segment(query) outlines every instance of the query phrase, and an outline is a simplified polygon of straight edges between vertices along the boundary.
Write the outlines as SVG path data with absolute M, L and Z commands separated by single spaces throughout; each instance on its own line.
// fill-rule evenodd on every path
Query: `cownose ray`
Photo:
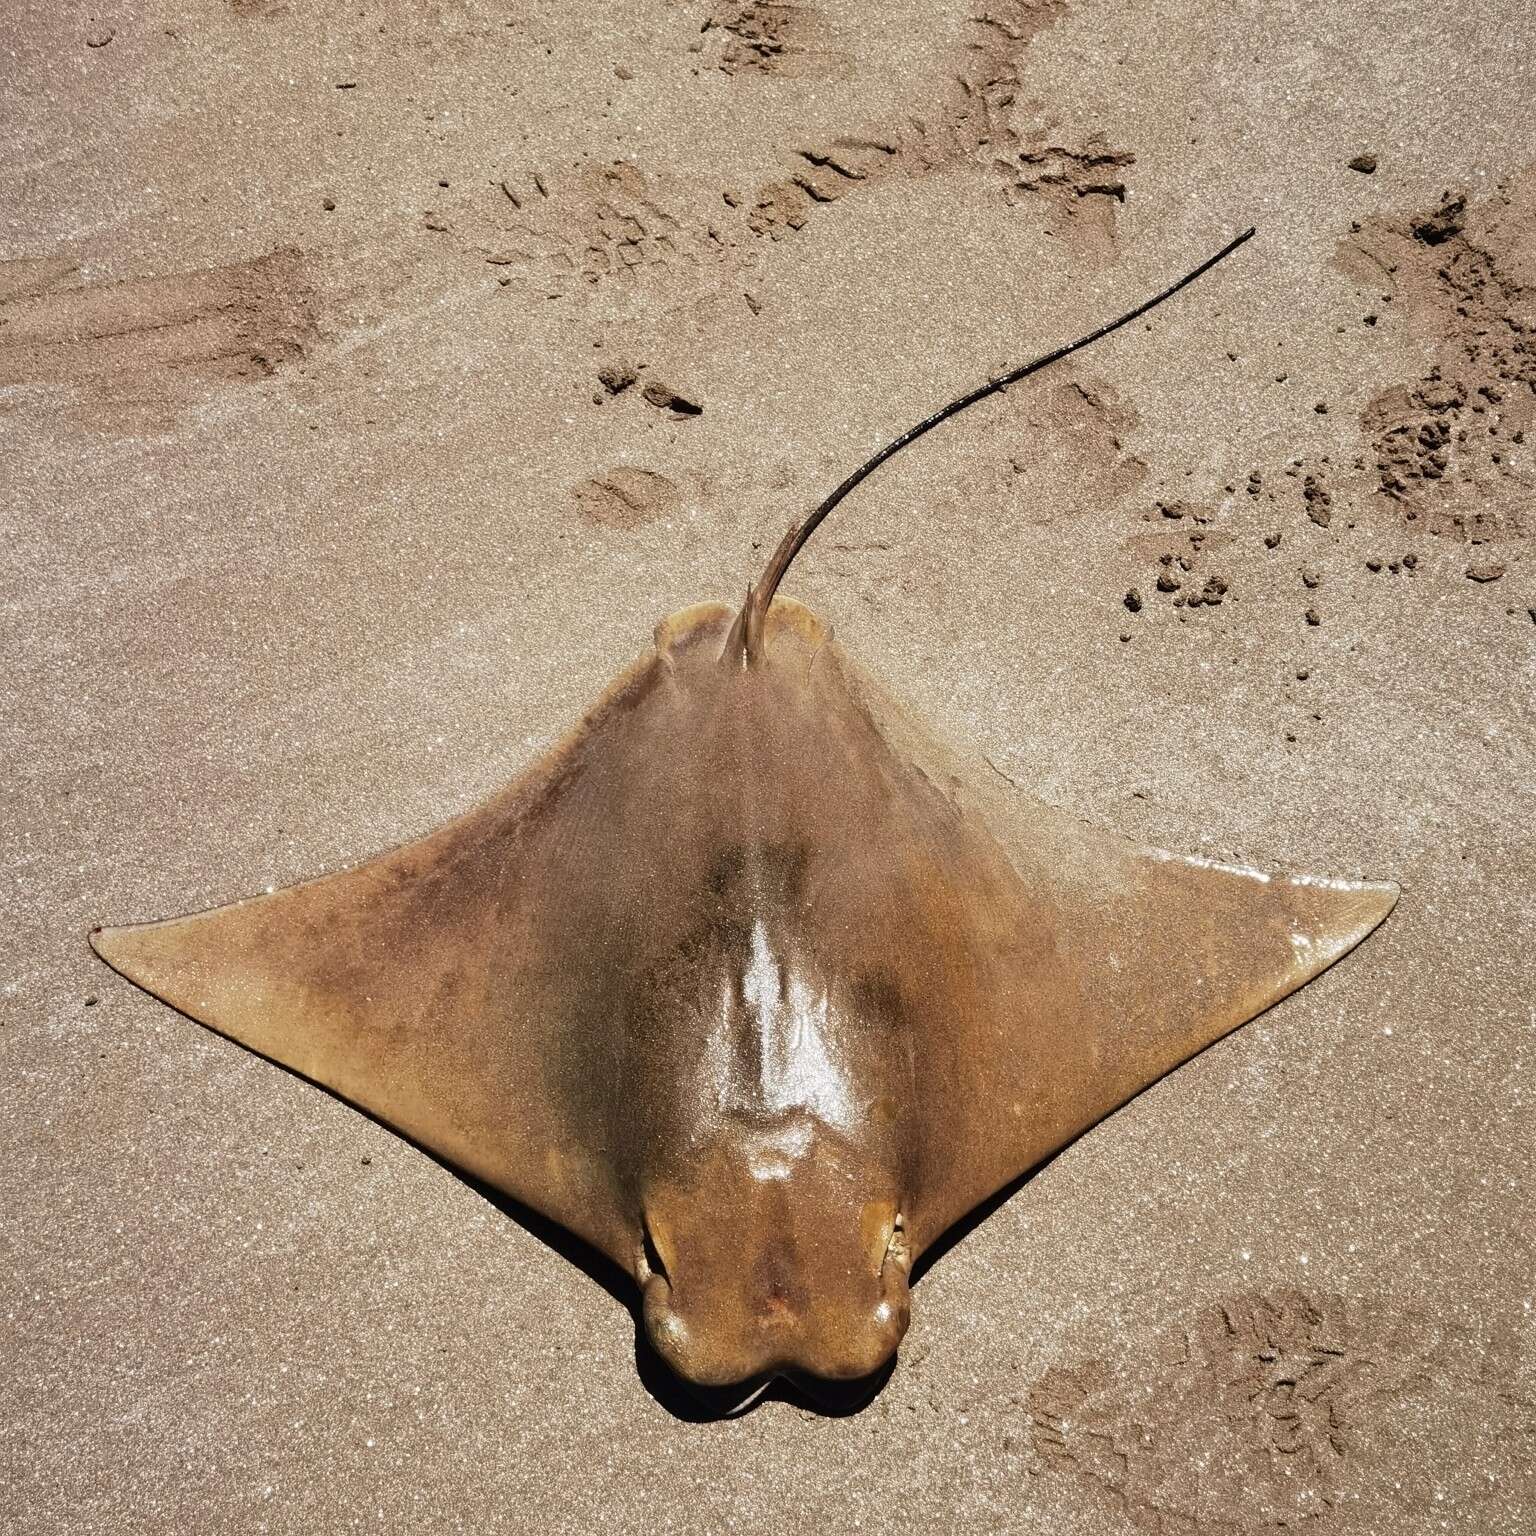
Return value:
M 564 739 L 492 798 L 429 835 L 342 872 L 196 915 L 93 932 L 95 950 L 121 974 L 187 1015 L 358 1105 L 441 1158 L 577 1234 L 634 1276 L 649 1340 L 685 1383 L 748 1392 L 780 1373 L 814 1383 L 870 1379 L 891 1360 L 908 1322 L 910 1266 L 958 1220 L 1157 1079 L 1308 981 L 1362 940 L 1393 908 L 1396 885 L 1261 873 L 1127 843 L 1005 787 L 994 772 L 951 753 L 843 650 L 820 617 L 775 590 L 811 529 L 879 462 L 947 416 L 1143 314 L 1233 250 L 1251 230 L 1175 284 L 1095 333 L 986 383 L 889 444 L 788 533 L 741 609 L 709 602 L 674 613 Z

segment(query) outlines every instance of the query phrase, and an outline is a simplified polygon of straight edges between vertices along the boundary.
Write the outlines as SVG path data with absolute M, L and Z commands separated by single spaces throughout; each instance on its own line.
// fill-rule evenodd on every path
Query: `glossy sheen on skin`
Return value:
M 732 610 L 710 603 L 674 615 L 571 735 L 505 790 L 432 835 L 345 872 L 193 917 L 96 932 L 96 950 L 122 974 L 199 1021 L 331 1088 L 447 1159 L 577 1232 L 636 1276 L 655 1347 L 689 1381 L 720 1386 L 790 1369 L 836 1379 L 863 1376 L 890 1358 L 907 1324 L 910 1263 L 972 1207 L 1203 1047 L 1294 990 L 1361 940 L 1393 907 L 1396 886 L 1277 877 L 1166 855 L 1087 828 L 954 759 L 848 658 L 808 609 L 775 599 L 755 665 L 729 657 Z

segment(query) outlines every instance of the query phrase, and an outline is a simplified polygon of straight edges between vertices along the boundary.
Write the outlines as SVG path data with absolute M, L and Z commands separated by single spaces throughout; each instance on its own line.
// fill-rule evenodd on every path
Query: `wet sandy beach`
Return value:
M 1521 6 L 1021 3 L 756 5 L 208 0 L 71 8 L 17 0 L 0 21 L 0 496 L 4 922 L 0 929 L 0 1490 L 16 1532 L 936 1529 L 1040 1533 L 1523 1532 L 1536 1520 L 1536 1012 L 1536 143 L 1536 24 Z M 626 1293 L 378 1124 L 131 989 L 89 952 L 91 926 L 191 911 L 330 870 L 430 829 L 521 771 L 684 603 L 738 597 L 787 523 L 890 436 L 991 373 L 1095 327 L 1254 223 L 1254 241 L 1147 321 L 947 425 L 873 477 L 808 546 L 787 587 L 940 733 L 1031 795 L 1144 842 L 1239 863 L 1401 883 L 1395 915 L 1339 966 L 1153 1088 L 1060 1155 L 927 1270 L 897 1371 L 868 1407 L 840 1418 L 778 1391 L 740 1420 L 704 1422 L 638 1352 Z

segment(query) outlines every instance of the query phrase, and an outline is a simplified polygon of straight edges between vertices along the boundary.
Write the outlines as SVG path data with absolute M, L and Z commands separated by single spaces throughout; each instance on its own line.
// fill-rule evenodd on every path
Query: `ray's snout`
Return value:
M 680 1377 L 702 1387 L 720 1387 L 786 1371 L 839 1382 L 865 1377 L 881 1369 L 896 1352 L 909 1322 L 910 1308 L 905 1272 L 887 1266 L 868 1301 L 840 1297 L 830 1303 L 818 1300 L 814 1287 L 798 1288 L 773 1281 L 755 1286 L 741 1306 L 735 1297 L 678 1297 L 667 1278 L 653 1274 L 644 1286 L 644 1321 L 652 1345 Z

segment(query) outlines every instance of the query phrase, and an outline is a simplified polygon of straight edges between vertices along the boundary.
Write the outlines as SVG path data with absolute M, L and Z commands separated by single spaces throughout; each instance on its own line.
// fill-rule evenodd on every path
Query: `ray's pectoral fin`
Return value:
M 947 1208 L 934 1214 L 927 1239 L 1190 1058 L 1299 988 L 1354 948 L 1389 915 L 1400 892 L 1395 884 L 1277 875 L 1123 845 L 1106 838 L 1078 867 L 1092 878 L 1053 884 L 1049 945 L 1033 946 L 1014 974 L 1011 999 L 1018 1027 L 1005 1030 L 998 1049 L 969 1077 L 971 1146 L 984 1145 L 990 1125 L 1001 1156 L 978 1156 L 974 1177 L 952 1168 Z
M 639 1241 L 637 1219 L 602 1123 L 584 1108 L 583 1087 L 608 1084 L 616 1070 L 610 1039 L 593 1025 L 613 1012 L 605 989 L 621 966 L 599 943 L 614 898 L 607 862 L 614 815 L 655 732 L 670 733 L 671 661 L 652 650 L 624 669 L 566 738 L 489 799 L 430 834 L 342 872 L 200 914 L 93 932 L 96 952 L 124 977 L 197 1021 L 338 1094 L 442 1158 L 571 1230 L 628 1269 Z M 680 615 L 668 642 L 680 648 L 722 628 L 728 611 L 717 605 Z
M 94 931 L 90 940 L 100 956 L 123 976 L 195 1020 L 336 1093 L 444 1159 L 566 1226 L 623 1263 L 631 1245 L 600 1155 L 547 1080 L 550 1042 L 565 1023 L 568 1002 L 537 913 L 553 882 L 548 859 L 520 825 L 524 796 L 518 786 L 430 836 L 340 873 L 192 916 Z
M 1078 1043 L 1080 1064 L 1101 1084 L 1075 1107 L 1072 1136 L 1226 1034 L 1285 998 L 1353 949 L 1388 916 L 1399 894 L 1396 884 L 1279 875 L 1152 851 L 1138 851 L 1125 861 L 1124 894 L 1104 909 L 1102 930 L 1090 953 L 1074 955 L 1072 968 L 1080 978 L 1086 1026 Z

